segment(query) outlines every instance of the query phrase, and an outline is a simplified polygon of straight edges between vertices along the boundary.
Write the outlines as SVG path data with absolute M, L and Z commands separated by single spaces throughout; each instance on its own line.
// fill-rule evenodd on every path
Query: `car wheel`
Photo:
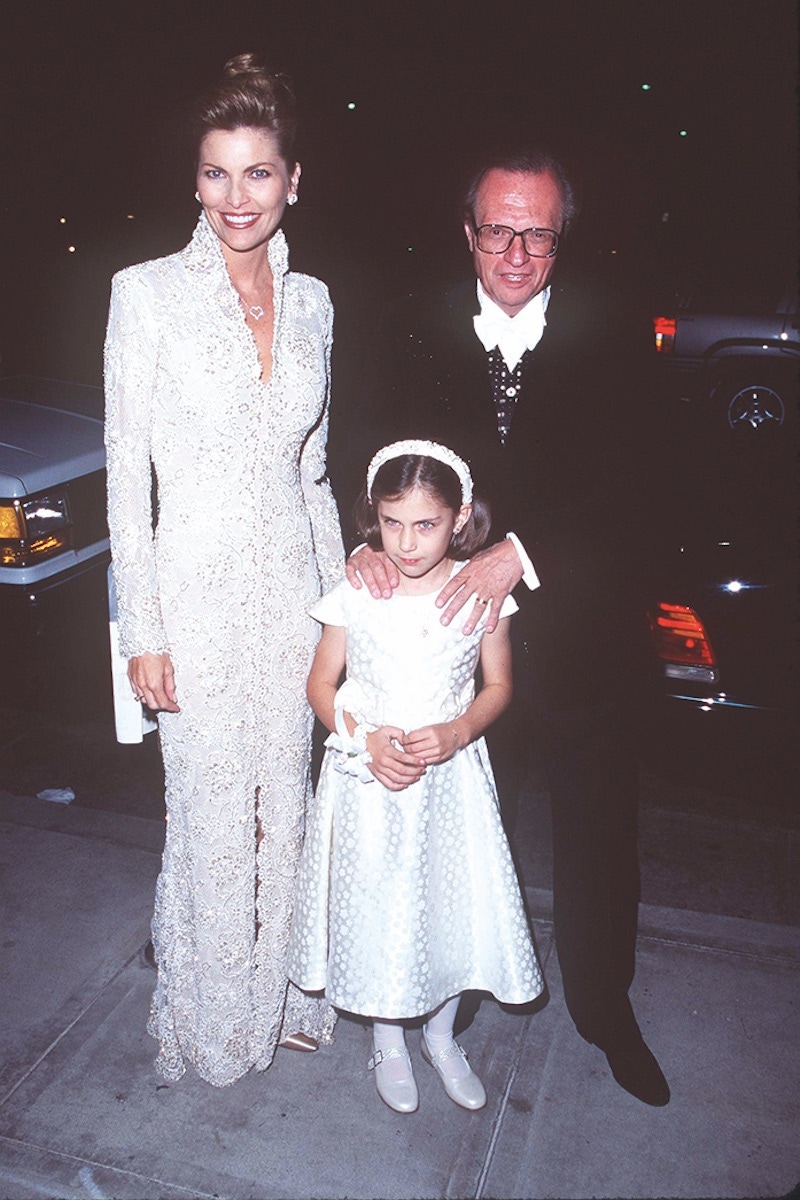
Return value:
M 789 386 L 778 378 L 766 377 L 763 371 L 752 370 L 721 378 L 710 391 L 714 412 L 718 421 L 721 417 L 737 439 L 751 441 L 756 438 L 760 441 L 773 440 L 780 432 L 787 421 Z
M 785 406 L 779 393 L 772 388 L 761 384 L 754 384 L 740 389 L 731 396 L 727 405 L 727 418 L 729 426 L 734 432 L 746 435 L 770 433 L 775 427 L 779 428 L 783 425 L 785 417 Z

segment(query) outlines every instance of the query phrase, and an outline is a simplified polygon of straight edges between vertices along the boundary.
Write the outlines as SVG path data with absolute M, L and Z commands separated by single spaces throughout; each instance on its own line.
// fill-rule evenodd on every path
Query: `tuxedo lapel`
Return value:
M 446 304 L 441 312 L 443 343 L 439 360 L 448 364 L 448 379 L 445 385 L 445 403 L 453 419 L 460 414 L 500 452 L 496 413 L 489 375 L 488 356 L 475 332 L 473 318 L 480 311 L 474 284 L 459 285 L 447 293 Z M 519 397 L 505 449 L 507 459 L 522 447 L 527 454 L 530 450 L 537 422 L 547 422 L 547 414 L 558 402 L 565 363 L 561 345 L 558 295 L 554 295 L 554 303 L 548 307 L 548 320 L 541 340 L 534 350 L 526 353 Z
M 443 382 L 446 392 L 446 403 L 454 420 L 461 419 L 481 437 L 497 436 L 489 379 L 487 355 L 474 330 L 473 317 L 480 311 L 474 285 L 461 285 L 448 292 L 444 314 L 443 334 L 446 346 L 441 360 L 448 366 L 448 380 Z

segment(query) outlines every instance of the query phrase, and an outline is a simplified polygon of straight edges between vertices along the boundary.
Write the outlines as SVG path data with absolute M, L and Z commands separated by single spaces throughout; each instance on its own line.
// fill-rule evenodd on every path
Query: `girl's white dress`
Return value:
M 167 831 L 152 923 L 159 973 L 148 1028 L 160 1040 L 159 1068 L 168 1079 L 178 1078 L 189 1061 L 211 1084 L 228 1085 L 251 1067 L 266 1068 L 281 1034 L 300 1030 L 328 1041 L 335 1017 L 328 1004 L 287 987 L 286 954 L 309 787 L 311 717 L 304 686 L 320 631 L 307 610 L 342 575 L 343 555 L 336 508 L 325 477 L 328 377 L 332 311 L 326 287 L 317 279 L 288 272 L 288 251 L 281 231 L 269 241 L 275 309 L 272 376 L 264 384 L 257 350 L 226 268 L 219 241 L 202 215 L 190 244 L 178 254 L 125 269 L 114 278 L 106 347 L 106 378 L 109 515 L 123 654 L 168 651 L 174 664 L 180 714 L 160 713 L 159 723 L 166 775 Z M 158 481 L 158 524 L 154 535 L 151 514 L 151 461 Z M 265 834 L 257 847 L 256 816 Z
M 537 997 L 543 985 L 514 866 L 500 818 L 495 786 L 484 739 L 480 738 L 427 772 L 419 781 L 399 793 L 387 790 L 376 780 L 367 783 L 335 769 L 336 751 L 328 748 L 309 820 L 300 870 L 289 954 L 289 977 L 305 990 L 325 989 L 329 1002 L 346 1011 L 388 1019 L 421 1016 L 464 989 L 487 990 L 502 1002 L 519 1004 Z M 456 718 L 472 701 L 483 625 L 465 637 L 458 622 L 442 627 L 434 594 L 374 600 L 366 588 L 354 589 L 345 581 L 310 610 L 320 622 L 347 630 L 347 678 L 337 694 L 337 704 L 371 726 L 395 725 L 406 731 Z M 511 599 L 504 605 L 503 616 L 517 609 Z

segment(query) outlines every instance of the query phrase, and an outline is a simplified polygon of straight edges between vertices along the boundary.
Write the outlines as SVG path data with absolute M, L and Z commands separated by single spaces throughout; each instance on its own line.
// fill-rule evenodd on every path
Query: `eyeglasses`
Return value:
M 477 246 L 480 251 L 492 254 L 501 254 L 508 251 L 517 237 L 521 238 L 526 253 L 531 257 L 546 258 L 554 256 L 558 250 L 559 234 L 552 229 L 532 227 L 521 231 L 503 225 L 485 224 L 474 228 Z

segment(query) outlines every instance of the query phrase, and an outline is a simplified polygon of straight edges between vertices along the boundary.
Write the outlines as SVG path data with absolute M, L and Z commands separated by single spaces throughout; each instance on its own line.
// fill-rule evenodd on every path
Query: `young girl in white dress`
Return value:
M 323 990 L 334 1007 L 373 1018 L 374 1052 L 369 1062 L 381 1099 L 396 1112 L 414 1112 L 419 1101 L 403 1023 L 424 1015 L 421 1050 L 455 1103 L 472 1111 L 486 1104 L 486 1092 L 452 1033 L 461 993 L 467 989 L 488 991 L 503 1003 L 520 1004 L 537 997 L 543 986 L 513 862 L 503 830 L 483 732 L 509 704 L 512 690 L 509 619 L 517 604 L 507 599 L 496 630 L 484 636 L 485 617 L 471 635 L 441 624 L 434 598 L 455 569 L 479 548 L 489 531 L 489 514 L 480 500 L 474 501 L 469 467 L 448 448 L 426 441 L 402 441 L 381 449 L 371 462 L 356 516 L 368 544 L 383 549 L 399 570 L 400 583 L 390 600 L 375 598 L 343 581 L 310 610 L 324 627 L 308 681 L 309 703 L 331 732 L 307 829 L 297 888 L 289 957 L 289 977 L 304 990 Z M 480 661 L 482 685 L 476 696 L 473 677 Z

